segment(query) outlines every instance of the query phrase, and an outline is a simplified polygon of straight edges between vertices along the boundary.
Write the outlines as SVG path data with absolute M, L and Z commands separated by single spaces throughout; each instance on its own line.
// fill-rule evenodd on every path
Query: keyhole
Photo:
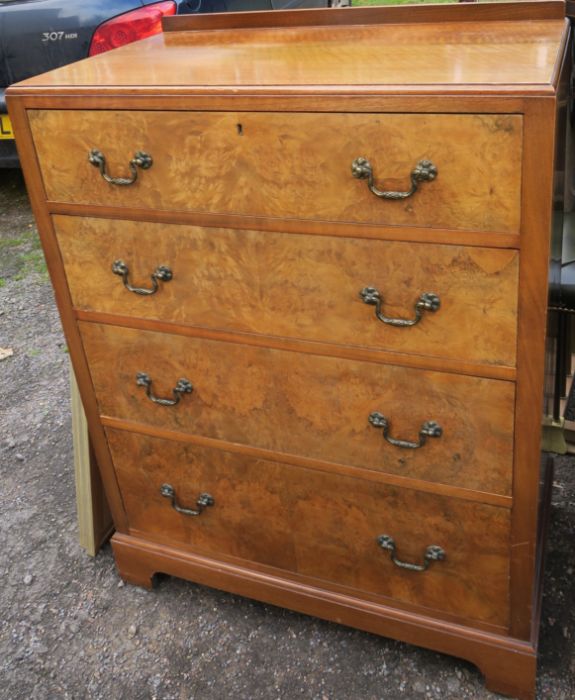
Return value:
M 243 133 L 243 127 L 241 123 L 238 123 L 236 126 L 238 135 L 242 135 Z

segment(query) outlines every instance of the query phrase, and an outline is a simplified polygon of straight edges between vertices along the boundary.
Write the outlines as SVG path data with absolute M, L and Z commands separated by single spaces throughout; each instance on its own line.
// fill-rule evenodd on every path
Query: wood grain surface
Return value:
M 508 510 L 374 484 L 358 479 L 330 476 L 281 464 L 261 461 L 117 431 L 107 430 L 132 533 L 159 537 L 161 541 L 181 542 L 200 552 L 227 554 L 421 606 L 449 612 L 461 618 L 477 619 L 506 627 L 508 618 L 508 558 L 509 514 Z M 381 534 L 391 534 L 397 542 L 399 559 L 421 564 L 426 546 L 436 543 L 446 550 L 446 560 L 432 564 L 426 572 L 403 571 L 391 562 L 389 553 L 380 549 L 375 539 Z M 160 485 L 171 483 L 182 506 L 193 507 L 200 492 L 209 492 L 216 502 L 197 517 L 176 513 L 169 500 L 160 494 Z
M 263 448 L 474 489 L 508 495 L 511 489 L 514 387 L 513 383 L 303 354 L 81 322 L 80 326 L 101 414 Z M 416 450 L 396 447 L 383 440 L 382 432 L 369 425 L 368 417 L 374 410 L 385 414 L 390 421 L 392 437 L 415 441 L 423 422 L 435 419 L 445 431 L 441 438 L 429 438 L 425 446 Z M 137 372 L 145 372 L 152 378 L 155 395 L 169 398 L 179 377 L 190 379 L 195 389 L 173 408 L 153 404 L 136 383 Z
M 267 11 L 243 12 L 208 14 L 201 13 L 175 16 L 165 16 L 162 20 L 163 32 L 195 32 L 209 30 L 221 30 L 291 27 L 330 27 L 364 25 L 403 24 L 407 22 L 415 28 L 420 22 L 428 25 L 437 22 L 482 22 L 485 31 L 489 31 L 489 23 L 494 21 L 563 19 L 565 15 L 563 3 L 556 0 L 539 0 L 535 2 L 527 0 L 506 2 L 494 2 L 476 3 L 465 8 L 457 4 L 423 4 L 406 6 L 398 5 L 381 7 L 377 6 L 355 6 L 351 8 L 332 8 L 327 11 L 322 8 L 312 8 L 304 10 L 284 10 L 272 13 Z
M 24 82 L 8 91 L 8 100 L 98 458 L 120 534 L 113 541 L 119 568 L 125 579 L 149 585 L 152 573 L 161 571 L 470 659 L 484 671 L 488 688 L 526 699 L 534 697 L 542 549 L 540 537 L 538 463 L 546 322 L 550 216 L 553 203 L 553 159 L 561 65 L 570 66 L 569 25 L 561 1 L 500 5 L 350 10 L 168 20 L 171 32 Z M 379 323 L 354 314 L 374 311 L 355 298 L 348 316 L 337 294 L 354 288 L 366 273 L 396 315 L 404 315 L 413 287 L 432 278 L 444 306 L 413 330 L 419 346 L 378 344 Z M 140 313 L 117 279 L 106 296 L 104 277 L 93 298 L 80 276 L 98 278 L 114 234 L 138 283 L 175 250 L 177 273 L 152 301 L 163 313 Z M 406 189 L 414 163 L 428 157 L 438 166 L 439 177 L 403 202 L 381 202 L 349 174 L 352 159 L 369 157 L 380 189 Z M 447 559 L 416 579 L 393 566 L 385 552 L 373 557 L 374 533 L 394 536 L 402 559 L 415 562 L 430 542 L 446 547 Z M 112 175 L 124 175 L 135 150 L 149 150 L 155 162 L 130 188 L 107 186 L 86 159 L 90 148 L 104 150 Z M 423 420 L 438 420 L 445 433 L 414 452 L 393 447 L 366 420 L 372 410 L 387 414 L 393 437 L 414 440 Z M 186 505 L 202 490 L 213 490 L 217 506 L 186 523 L 157 492 L 167 473 Z M 178 378 L 186 375 L 196 386 L 174 409 L 151 404 L 134 380 L 138 370 L 151 374 L 155 393 L 167 397 Z M 185 298 L 191 320 L 174 309 L 179 279 L 200 291 Z M 445 334 L 443 348 L 433 324 L 450 318 L 468 341 Z M 54 220 L 72 279 L 73 307 L 53 229 Z M 176 226 L 186 227 L 186 245 L 172 242 Z M 99 240 L 84 250 L 75 236 L 76 224 L 85 241 Z M 97 224 L 79 221 L 88 217 L 123 220 Z
M 97 206 L 59 202 L 48 202 L 47 207 L 50 214 L 57 215 L 114 220 L 186 225 L 198 227 L 219 228 L 317 235 L 321 236 L 398 241 L 429 244 L 452 245 L 470 247 L 509 249 L 519 249 L 521 244 L 520 232 L 508 233 L 480 231 L 466 231 L 462 242 L 462 232 L 456 229 L 430 228 L 423 226 L 400 227 L 392 225 L 382 225 L 358 223 L 245 216 L 236 214 L 220 214 L 208 212 L 199 213 L 191 211 L 152 209 L 142 209 L 137 207 Z
M 518 255 L 515 251 L 444 246 L 245 231 L 56 216 L 54 223 L 75 308 L 81 310 L 123 315 L 201 327 L 353 345 L 406 353 L 510 366 L 515 364 Z M 422 293 L 432 291 L 442 299 L 438 312 L 425 312 L 417 326 L 402 328 L 384 324 L 376 318 L 375 307 L 364 303 L 358 293 L 366 286 L 378 287 L 384 299 L 383 312 L 389 317 L 414 319 L 414 305 Z M 173 280 L 161 284 L 155 295 L 144 296 L 128 291 L 110 268 L 117 258 L 129 265 L 131 285 L 151 288 L 150 274 L 160 265 L 167 265 L 173 273 Z
M 107 500 L 117 531 L 125 531 L 125 514 L 104 432 L 99 420 L 98 409 L 82 344 L 66 280 L 62 268 L 61 258 L 51 219 L 46 207 L 46 195 L 24 105 L 21 101 L 15 100 L 12 104 L 10 114 L 14 121 L 18 142 L 18 154 L 22 164 L 30 203 L 37 223 L 46 264 L 53 286 L 54 295 L 64 330 L 66 342 L 87 420 L 96 458 Z
M 550 248 L 551 238 L 552 214 L 560 213 L 563 205 L 561 195 L 554 196 L 554 184 L 561 183 L 564 173 L 554 171 L 554 126 L 558 116 L 556 103 L 549 100 L 533 104 L 525 118 L 528 125 L 525 148 L 527 176 L 523 180 L 524 222 L 520 264 L 517 398 L 515 421 L 517 436 L 514 453 L 514 483 L 513 494 L 515 501 L 512 517 L 512 543 L 511 586 L 513 609 L 511 629 L 515 637 L 528 639 L 533 636 L 536 600 L 534 594 L 537 578 L 537 531 L 540 515 L 537 506 L 540 502 L 541 486 L 540 479 L 541 429 L 544 395 L 545 364 L 545 335 L 548 313 L 549 275 L 550 257 L 559 255 L 556 248 Z
M 113 111 L 91 111 L 29 110 L 29 116 L 49 200 L 100 205 L 169 209 L 315 220 L 359 222 L 403 226 L 421 226 L 516 233 L 519 229 L 522 134 L 522 120 L 520 115 L 333 114 L 131 112 Z M 359 156 L 370 160 L 379 189 L 404 191 L 410 188 L 410 174 L 420 160 L 431 159 L 438 169 L 437 180 L 423 183 L 413 196 L 403 201 L 383 201 L 370 192 L 366 182 L 352 177 L 351 164 Z M 106 157 L 110 175 L 126 177 L 129 162 L 137 150 L 149 153 L 155 161 L 149 170 L 140 171 L 136 184 L 124 188 L 106 183 L 87 157 L 91 149 L 99 149 Z
M 115 560 L 122 578 L 130 583 L 152 588 L 154 573 L 161 572 L 301 612 L 384 636 L 469 660 L 478 667 L 485 676 L 486 686 L 492 691 L 506 694 L 519 700 L 535 700 L 536 648 L 533 642 L 524 642 L 497 632 L 485 632 L 478 623 L 468 627 L 429 615 L 405 610 L 396 601 L 392 604 L 377 603 L 346 593 L 330 590 L 319 581 L 312 583 L 292 579 L 285 571 L 257 570 L 253 563 L 225 562 L 220 558 L 210 557 L 131 535 L 116 534 L 112 539 Z
M 389 91 L 414 86 L 429 86 L 436 92 L 459 91 L 469 84 L 484 91 L 492 87 L 551 83 L 565 27 L 563 3 L 530 3 L 518 21 L 504 21 L 521 12 L 520 2 L 514 7 L 460 8 L 352 8 L 348 16 L 340 15 L 345 26 L 321 26 L 322 20 L 313 22 L 313 26 L 292 26 L 264 28 L 265 22 L 281 22 L 282 12 L 258 13 L 246 21 L 259 21 L 260 27 L 236 29 L 227 13 L 218 18 L 177 18 L 184 29 L 186 24 L 219 23 L 215 31 L 172 32 L 121 47 L 112 54 L 73 64 L 25 81 L 22 86 L 30 89 L 93 86 L 129 87 L 138 90 L 162 87 L 167 90 L 184 86 L 188 92 L 203 92 L 214 86 L 238 90 L 263 88 L 276 95 L 294 88 L 317 92 L 324 86 L 334 90 L 357 86 L 365 90 L 372 86 Z M 478 13 L 500 13 L 493 21 L 482 21 Z M 410 20 L 422 14 L 427 15 L 422 26 Z M 353 26 L 354 17 L 366 18 L 361 24 Z M 338 18 L 330 8 L 323 16 Z M 461 21 L 451 21 L 455 12 Z M 532 8 L 539 4 L 542 12 Z

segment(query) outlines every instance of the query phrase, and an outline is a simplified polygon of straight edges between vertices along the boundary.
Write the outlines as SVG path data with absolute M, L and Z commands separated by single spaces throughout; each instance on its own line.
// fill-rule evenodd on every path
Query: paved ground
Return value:
M 109 547 L 93 560 L 77 546 L 67 372 L 68 358 L 19 172 L 0 170 L 0 348 L 13 349 L 13 355 L 0 360 L 0 700 L 64 699 L 255 700 L 385 700 L 436 698 L 451 700 L 497 698 L 484 689 L 481 676 L 473 666 L 459 660 L 166 577 L 152 593 L 119 583 Z M 538 698 L 553 700 L 575 698 L 575 462 L 564 458 L 557 460 L 541 639 Z

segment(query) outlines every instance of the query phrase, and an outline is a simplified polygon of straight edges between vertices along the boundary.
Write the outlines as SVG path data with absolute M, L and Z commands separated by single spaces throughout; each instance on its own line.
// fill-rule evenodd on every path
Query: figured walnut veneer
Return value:
M 53 201 L 273 217 L 510 232 L 518 231 L 520 210 L 522 117 L 509 115 L 333 114 L 132 112 L 127 120 L 123 112 L 31 111 L 31 127 L 35 138 L 48 198 Z M 416 198 L 384 205 L 369 192 L 364 181 L 351 180 L 351 163 L 360 156 L 368 157 L 385 189 L 408 190 L 410 173 L 421 159 L 432 160 L 440 172 L 437 181 L 423 184 Z M 125 176 L 135 151 L 144 151 L 154 158 L 154 166 L 140 177 L 133 188 L 104 187 L 85 166 L 88 153 L 93 147 L 103 151 L 112 174 Z M 41 137 L 47 131 L 54 136 L 49 140 Z
M 528 3 L 320 10 L 176 17 L 165 21 L 166 33 L 23 82 L 6 93 L 18 146 L 116 530 L 112 545 L 120 573 L 126 581 L 150 587 L 154 573 L 163 572 L 469 659 L 484 672 L 488 688 L 529 700 L 534 696 L 546 505 L 549 500 L 550 469 L 540 470 L 540 431 L 544 378 L 553 203 L 561 205 L 554 165 L 566 126 L 572 43 L 562 1 Z M 411 172 L 421 160 L 433 161 L 438 175 L 404 200 L 383 201 L 352 175 L 352 161 L 369 158 L 378 190 L 409 191 Z M 385 325 L 359 295 L 364 286 L 378 288 L 386 317 L 409 319 L 422 292 L 438 294 L 441 304 L 409 329 Z M 154 162 L 129 186 L 110 185 L 87 159 L 92 148 L 104 153 L 108 174 L 125 178 L 136 151 L 149 152 Z M 158 265 L 170 268 L 151 296 L 130 292 L 111 266 L 119 260 L 128 266 L 131 285 L 149 288 Z M 443 431 L 416 448 L 424 422 L 436 421 Z M 381 534 L 395 539 L 397 563 L 377 542 Z M 175 401 L 171 407 L 153 402 L 138 375 L 151 376 L 150 395 Z M 420 570 L 429 545 L 441 547 L 444 555 Z M 390 420 L 388 441 L 380 419 L 368 422 L 375 411 Z M 182 378 L 190 380 L 194 390 L 173 393 Z
M 418 244 L 400 242 L 251 231 L 55 216 L 54 223 L 75 308 L 79 310 L 114 314 L 216 329 L 296 338 L 451 359 L 464 358 L 490 366 L 514 366 L 516 359 L 518 251 Z M 377 286 L 384 297 L 384 312 L 396 318 L 414 318 L 414 305 L 421 293 L 431 291 L 440 296 L 441 308 L 408 331 L 384 325 L 375 318 L 374 306 L 365 306 L 358 293 L 366 286 Z M 120 258 L 129 266 L 131 283 L 150 287 L 150 275 L 159 264 L 168 266 L 175 277 L 145 302 L 135 294 L 127 294 L 120 280 L 112 275 L 111 264 Z
M 514 383 L 296 353 L 90 323 L 80 324 L 101 415 L 108 416 L 266 449 L 388 472 L 408 477 L 508 495 L 510 491 L 513 436 Z M 380 432 L 369 425 L 368 416 L 378 410 L 390 418 L 394 435 L 413 440 L 426 420 L 436 420 L 443 429 L 443 436 L 416 450 L 402 450 L 384 441 Z M 169 396 L 179 377 L 190 379 L 195 390 L 170 411 L 151 402 L 136 381 L 138 371 L 151 375 L 156 395 Z
M 213 555 L 222 554 L 288 571 L 319 580 L 324 585 L 347 586 L 357 595 L 373 594 L 450 614 L 455 619 L 480 621 L 505 628 L 508 623 L 508 592 L 509 561 L 506 552 L 510 523 L 509 512 L 505 509 L 343 477 L 170 441 L 140 436 L 126 431 L 108 430 L 109 443 L 118 469 L 119 484 L 130 515 L 130 530 L 137 535 L 188 546 L 193 550 Z M 428 544 L 444 545 L 446 552 L 445 564 L 433 564 L 435 576 L 418 577 L 389 565 L 389 554 L 377 546 L 376 535 L 392 533 L 405 560 L 419 563 Z M 164 481 L 174 485 L 180 503 L 193 506 L 201 490 L 214 495 L 215 505 L 196 518 L 184 518 L 167 505 L 159 490 Z

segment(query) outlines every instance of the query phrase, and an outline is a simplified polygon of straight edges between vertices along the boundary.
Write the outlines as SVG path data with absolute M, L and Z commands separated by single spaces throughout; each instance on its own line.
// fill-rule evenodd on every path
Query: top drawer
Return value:
M 101 206 L 132 207 L 330 221 L 516 233 L 520 228 L 522 117 L 517 115 L 243 113 L 220 112 L 155 112 L 30 110 L 28 114 L 49 200 Z M 420 161 L 430 161 L 438 171 L 434 180 L 419 182 L 413 195 L 403 199 L 383 199 L 370 191 L 367 180 L 352 176 L 352 163 L 365 157 L 372 167 L 374 189 L 407 193 L 412 186 L 412 173 Z M 130 178 L 130 161 L 139 150 L 150 155 L 153 161 L 148 170 L 133 166 L 138 179 L 129 186 L 107 183 L 88 158 L 92 149 L 103 153 L 107 174 L 114 178 Z

